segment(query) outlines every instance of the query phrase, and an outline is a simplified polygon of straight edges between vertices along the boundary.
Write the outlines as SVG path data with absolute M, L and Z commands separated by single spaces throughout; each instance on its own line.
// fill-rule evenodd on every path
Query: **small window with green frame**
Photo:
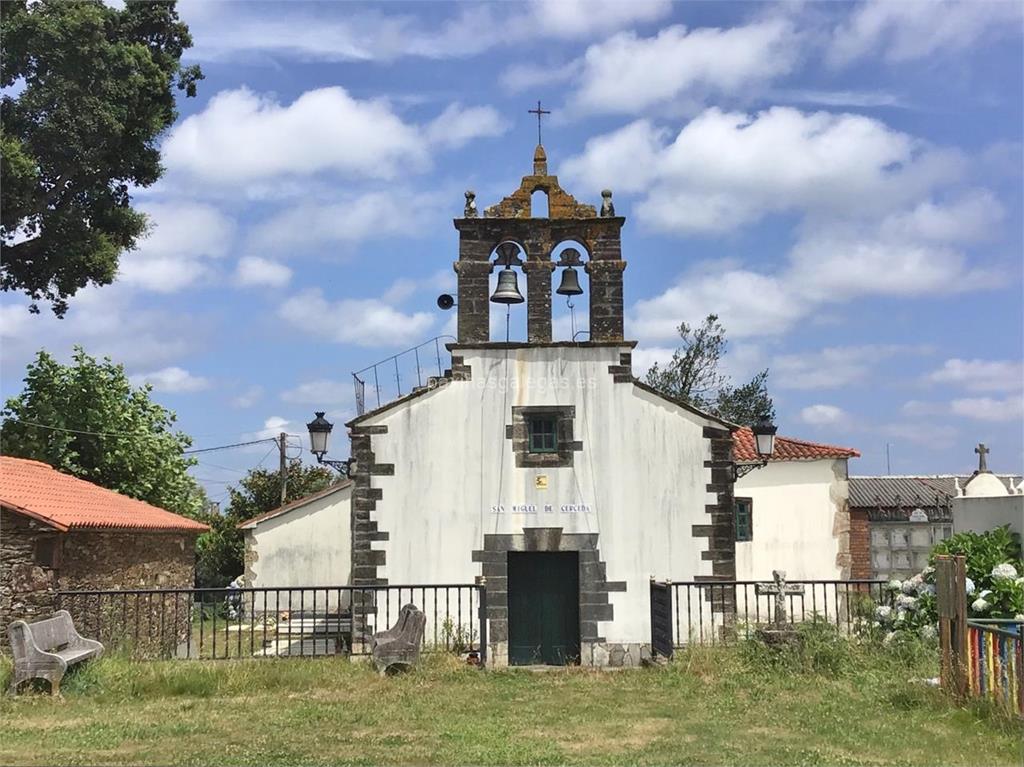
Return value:
M 752 541 L 752 499 L 748 498 L 735 498 L 734 503 L 735 525 L 735 540 L 738 542 L 747 542 Z
M 528 453 L 557 453 L 557 419 L 554 414 L 540 413 L 527 416 L 528 442 Z

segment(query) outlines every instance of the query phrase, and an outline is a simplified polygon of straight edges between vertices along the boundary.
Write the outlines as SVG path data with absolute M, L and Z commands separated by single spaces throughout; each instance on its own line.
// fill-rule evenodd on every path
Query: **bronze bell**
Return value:
M 579 283 L 578 274 L 574 268 L 570 266 L 565 268 L 562 273 L 561 283 L 556 291 L 557 294 L 569 296 L 580 295 L 584 292 Z
M 490 299 L 493 302 L 503 304 L 516 304 L 521 303 L 525 300 L 518 288 L 516 272 L 506 265 L 499 273 L 498 282 L 495 290 Z

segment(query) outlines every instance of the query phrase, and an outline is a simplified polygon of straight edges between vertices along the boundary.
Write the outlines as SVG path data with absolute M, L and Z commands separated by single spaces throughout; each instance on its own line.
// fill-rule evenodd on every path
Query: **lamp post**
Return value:
M 319 464 L 330 466 L 346 477 L 351 475 L 353 461 L 352 457 L 343 461 L 324 458 L 328 451 L 329 438 L 333 428 L 333 424 L 326 420 L 324 411 L 316 411 L 314 420 L 307 424 L 310 442 L 310 451 L 316 458 Z
M 767 465 L 774 451 L 775 439 L 777 428 L 772 422 L 768 415 L 762 415 L 757 423 L 751 427 L 755 443 L 755 449 L 760 460 L 759 462 L 734 465 L 733 469 L 734 481 L 756 469 L 762 468 Z

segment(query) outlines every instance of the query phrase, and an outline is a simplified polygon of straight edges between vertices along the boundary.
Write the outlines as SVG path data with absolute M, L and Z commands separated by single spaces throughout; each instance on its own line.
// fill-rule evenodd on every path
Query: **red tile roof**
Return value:
M 72 529 L 128 529 L 144 531 L 189 531 L 200 532 L 210 529 L 206 525 L 58 471 L 46 464 L 38 461 L 2 456 L 0 460 L 0 505 L 19 513 L 39 520 L 61 531 Z
M 776 436 L 774 450 L 770 460 L 781 461 L 790 461 L 853 458 L 860 456 L 860 452 L 854 449 L 817 443 L 780 436 Z M 740 462 L 760 460 L 756 450 L 754 434 L 749 427 L 742 427 L 733 433 L 733 452 L 735 461 Z

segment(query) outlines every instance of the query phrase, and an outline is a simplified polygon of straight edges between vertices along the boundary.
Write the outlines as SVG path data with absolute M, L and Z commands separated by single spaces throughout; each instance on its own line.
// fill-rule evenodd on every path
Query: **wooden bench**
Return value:
M 52 694 L 57 695 L 60 691 L 60 683 L 68 667 L 101 655 L 104 649 L 100 642 L 81 637 L 75 629 L 70 614 L 65 610 L 59 610 L 52 618 L 32 623 L 20 620 L 15 621 L 9 625 L 8 632 L 13 652 L 14 666 L 10 689 L 10 694 L 16 694 L 20 683 L 36 678 L 46 679 L 50 682 Z
M 401 608 L 397 622 L 391 629 L 374 634 L 371 641 L 371 649 L 376 668 L 383 674 L 392 671 L 409 670 L 418 660 L 425 627 L 425 616 L 414 604 L 407 604 Z

